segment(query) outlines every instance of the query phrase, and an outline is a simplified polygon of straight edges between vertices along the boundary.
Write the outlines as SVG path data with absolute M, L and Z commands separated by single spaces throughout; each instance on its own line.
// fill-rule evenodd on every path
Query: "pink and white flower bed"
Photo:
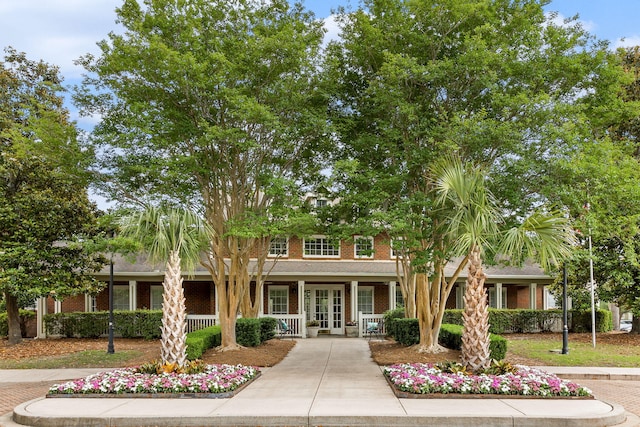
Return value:
M 511 395 L 541 397 L 591 397 L 592 393 L 589 389 L 559 378 L 555 375 L 536 369 L 520 365 L 516 365 L 516 372 L 499 375 L 470 375 L 462 372 L 452 373 L 443 372 L 432 364 L 413 363 L 415 364 L 400 364 L 384 367 L 383 371 L 388 380 L 397 390 L 413 394 L 450 394 Z
M 158 374 L 139 373 L 136 368 L 126 368 L 94 374 L 85 378 L 54 385 L 49 389 L 48 395 L 84 394 L 149 394 L 172 393 L 207 393 L 212 394 L 230 392 L 235 390 L 259 375 L 259 370 L 255 367 L 219 364 L 220 365 L 207 365 L 203 373 L 191 374 L 168 373 Z

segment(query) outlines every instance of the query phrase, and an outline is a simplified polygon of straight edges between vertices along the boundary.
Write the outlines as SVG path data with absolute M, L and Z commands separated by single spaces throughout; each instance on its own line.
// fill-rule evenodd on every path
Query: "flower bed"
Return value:
M 383 371 L 385 376 L 393 387 L 399 391 L 414 395 L 458 394 L 463 395 L 484 395 L 544 397 L 552 398 L 563 397 L 592 397 L 591 391 L 574 383 L 561 379 L 554 375 L 537 369 L 519 365 L 515 366 L 515 372 L 498 375 L 472 375 L 462 372 L 448 373 L 433 365 L 416 363 L 414 364 L 400 364 L 384 367 Z
M 69 395 L 117 395 L 148 396 L 160 394 L 171 394 L 192 395 L 205 394 L 212 398 L 216 394 L 226 394 L 235 391 L 258 376 L 260 372 L 257 368 L 240 365 L 207 365 L 203 372 L 194 374 L 178 373 L 168 373 L 154 374 L 142 373 L 136 368 L 126 368 L 94 374 L 85 378 L 54 385 L 50 388 L 47 397 L 53 397 Z

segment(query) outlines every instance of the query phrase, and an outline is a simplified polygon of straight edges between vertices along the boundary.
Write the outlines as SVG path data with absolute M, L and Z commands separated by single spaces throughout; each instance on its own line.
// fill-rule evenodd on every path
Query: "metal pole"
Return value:
M 567 286 L 567 268 L 565 264 L 563 267 L 563 292 L 562 296 L 563 318 L 563 341 L 562 354 L 569 354 L 568 343 L 568 309 Z
M 114 354 L 114 328 L 113 305 L 113 285 L 114 269 L 113 260 L 111 256 L 110 267 L 109 294 L 109 313 L 108 336 L 108 343 L 107 354 Z
M 591 304 L 592 326 L 592 342 L 593 348 L 596 348 L 596 326 L 595 303 L 595 288 L 593 267 L 592 244 L 591 235 L 591 231 L 589 228 L 589 262 L 590 268 L 591 300 Z

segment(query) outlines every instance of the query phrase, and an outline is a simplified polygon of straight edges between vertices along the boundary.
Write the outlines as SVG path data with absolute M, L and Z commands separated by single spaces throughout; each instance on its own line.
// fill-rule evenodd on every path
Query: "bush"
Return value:
M 571 310 L 570 313 L 570 323 L 569 321 L 570 332 L 590 332 L 592 329 L 592 316 L 591 311 L 577 311 Z M 607 310 L 600 310 L 600 309 L 595 312 L 596 318 L 596 332 L 607 332 L 613 329 L 612 313 Z
M 259 318 L 260 324 L 260 339 L 261 343 L 269 340 L 275 338 L 276 332 L 277 323 L 277 319 L 270 317 Z
M 396 334 L 395 328 L 396 328 L 395 322 L 397 319 L 401 319 L 405 318 L 405 312 L 404 308 L 400 307 L 395 309 L 386 311 L 383 315 L 384 322 L 386 334 L 395 338 Z
M 393 320 L 393 325 L 395 336 L 396 341 L 401 344 L 407 346 L 413 345 L 419 343 L 420 337 L 418 319 L 412 318 L 401 318 Z
M 439 339 L 440 344 L 450 349 L 461 350 L 462 344 L 462 337 L 463 327 L 459 325 L 443 324 L 440 330 Z M 505 359 L 507 348 L 507 340 L 499 335 L 491 334 L 489 336 L 490 341 L 489 350 L 491 359 L 500 360 Z
M 261 324 L 259 319 L 255 318 L 239 318 L 236 322 L 236 340 L 238 344 L 247 347 L 257 347 L 261 342 Z
M 188 360 L 195 360 L 201 358 L 205 351 L 211 348 L 221 345 L 221 327 L 218 325 L 213 326 L 188 333 L 186 337 L 186 343 L 187 347 L 186 351 Z
M 108 334 L 109 312 L 102 311 L 100 312 L 80 312 L 48 314 L 44 316 L 45 329 L 49 335 L 61 335 L 67 337 L 94 338 Z M 114 311 L 114 334 L 126 338 L 142 337 L 146 339 L 155 339 L 160 338 L 162 313 L 160 310 L 138 310 L 134 311 Z

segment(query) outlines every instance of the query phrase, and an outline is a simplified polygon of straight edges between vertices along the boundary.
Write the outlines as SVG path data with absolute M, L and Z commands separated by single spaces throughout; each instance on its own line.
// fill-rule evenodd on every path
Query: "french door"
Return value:
M 344 285 L 309 285 L 305 293 L 305 310 L 307 314 L 308 320 L 315 319 L 320 323 L 320 329 L 327 331 L 331 334 L 344 334 L 343 326 L 344 312 Z

